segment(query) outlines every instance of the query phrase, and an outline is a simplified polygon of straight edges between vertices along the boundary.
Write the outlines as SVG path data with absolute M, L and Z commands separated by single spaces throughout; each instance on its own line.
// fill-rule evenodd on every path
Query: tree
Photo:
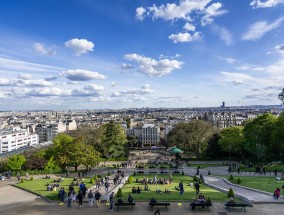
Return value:
M 238 154 L 243 155 L 245 139 L 243 133 L 243 127 L 241 126 L 233 126 L 235 127 L 230 127 L 222 129 L 220 132 L 220 138 L 218 142 L 220 145 L 222 150 L 226 152 L 234 153 Z
M 283 88 L 281 93 L 278 95 L 278 99 L 282 102 L 283 105 L 284 103 L 284 88 Z
M 105 125 L 104 137 L 103 138 L 102 143 L 104 150 L 104 156 L 109 157 L 115 158 L 125 156 L 127 155 L 126 145 L 127 139 L 126 141 L 126 136 L 124 130 L 121 125 L 112 121 L 112 122 L 109 123 Z
M 17 171 L 22 169 L 22 167 L 26 161 L 25 157 L 22 155 L 14 155 L 10 157 L 9 158 L 7 164 L 7 169 L 14 171 Z
M 180 123 L 175 126 L 169 133 L 168 138 L 168 142 L 170 146 L 172 146 L 176 145 L 177 147 L 182 149 L 188 156 L 191 155 L 198 157 L 205 151 L 208 145 L 208 141 L 214 132 L 214 130 L 213 126 L 205 122 L 200 120 L 195 120 L 197 121 L 192 121 L 188 123 Z
M 272 158 L 274 158 L 274 160 L 279 159 L 283 160 L 284 144 L 284 112 L 282 112 L 279 117 L 278 117 L 271 135 L 271 139 L 270 150 L 272 153 Z
M 208 146 L 204 154 L 205 154 L 205 157 L 209 158 L 213 158 L 213 159 L 217 158 L 219 159 L 225 157 L 226 157 L 226 155 L 222 150 L 218 142 L 220 138 L 220 137 L 219 133 L 214 133 L 210 138 L 208 141 Z
M 34 170 L 43 170 L 47 163 L 47 160 L 43 157 L 35 156 L 31 156 L 27 161 L 25 165 L 26 170 L 27 169 Z
M 245 144 L 245 150 L 246 150 L 257 159 L 261 159 L 265 158 L 265 156 L 269 157 L 269 150 L 268 150 L 270 143 L 271 138 L 271 134 L 275 125 L 276 121 L 276 117 L 274 116 L 270 113 L 267 113 L 260 115 L 253 119 L 246 122 L 243 130 L 246 143 Z

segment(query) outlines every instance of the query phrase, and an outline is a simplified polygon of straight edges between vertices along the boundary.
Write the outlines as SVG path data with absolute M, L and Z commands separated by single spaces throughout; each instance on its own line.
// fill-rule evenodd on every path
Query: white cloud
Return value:
M 112 101 L 110 99 L 104 96 L 97 96 L 99 97 L 94 97 L 89 100 L 92 102 L 107 102 Z
M 271 31 L 276 29 L 281 26 L 284 20 L 284 17 L 281 17 L 271 23 L 266 22 L 268 21 L 263 21 L 257 22 L 253 24 L 249 27 L 249 29 L 242 37 L 243 40 L 246 40 L 255 41 L 261 38 L 267 33 Z
M 89 41 L 85 39 L 79 39 L 75 38 L 70 40 L 66 42 L 65 41 L 65 46 L 75 51 L 75 55 L 78 56 L 79 56 L 88 52 L 89 51 L 93 51 L 94 45 L 94 43 Z
M 193 34 L 191 34 L 187 32 L 184 33 L 172 34 L 169 36 L 169 40 L 170 38 L 174 43 L 183 42 L 191 42 L 197 40 L 201 38 L 200 32 L 196 32 Z
M 100 85 L 94 84 L 90 84 L 86 86 L 85 85 L 84 90 L 95 91 L 104 91 L 104 87 Z
M 33 43 L 33 47 L 35 51 L 35 52 L 46 55 L 51 55 L 49 56 L 54 55 L 55 55 L 56 52 L 54 52 L 56 51 L 50 48 L 47 49 L 45 48 L 43 43 Z
M 150 85 L 146 84 L 145 84 L 138 89 L 130 89 L 117 92 L 112 93 L 111 97 L 115 97 L 128 96 L 137 96 L 141 95 L 150 94 L 154 92 L 154 90 L 150 89 Z
M 42 79 L 36 80 L 26 80 L 23 79 L 19 80 L 17 84 L 28 86 L 36 86 L 34 87 L 43 86 L 52 86 L 52 83 Z
M 75 70 L 69 70 L 63 71 L 60 75 L 67 78 L 68 79 L 72 81 L 88 81 L 94 79 L 106 79 L 106 76 L 101 74 L 97 72 L 94 72 L 86 70 L 77 69 Z
M 116 86 L 117 83 L 116 82 L 112 82 L 111 85 L 112 87 Z
M 175 60 L 164 59 L 158 60 L 157 60 L 147 57 L 137 54 L 127 54 L 123 56 L 125 59 L 136 62 L 139 66 L 139 67 L 138 71 L 146 75 L 151 76 L 162 76 L 170 73 L 174 70 L 176 69 L 180 69 L 183 63 L 183 62 Z
M 130 70 L 134 68 L 133 65 L 124 63 L 120 66 L 120 69 L 125 70 Z
M 0 78 L 0 86 L 11 86 L 12 82 L 9 80 L 4 78 Z
M 284 51 L 284 44 L 280 44 L 280 45 L 275 46 L 275 49 L 280 51 Z
M 252 6 L 254 8 L 265 8 L 274 7 L 278 5 L 279 4 L 284 4 L 284 0 L 252 0 L 252 3 L 251 1 L 250 6 Z
M 149 15 L 152 15 L 153 19 L 157 18 L 161 18 L 165 20 L 170 20 L 183 19 L 189 21 L 191 20 L 190 14 L 194 11 L 204 11 L 204 10 L 206 6 L 211 0 L 198 0 L 200 1 L 192 0 L 183 0 L 179 1 L 179 4 L 171 3 L 167 3 L 166 5 L 162 4 L 161 6 L 156 6 L 155 4 L 148 8 Z
M 222 60 L 229 64 L 234 64 L 238 61 L 234 58 L 226 57 L 218 56 L 218 59 Z
M 146 9 L 144 7 L 140 7 L 136 9 L 136 19 L 141 20 L 142 21 L 145 17 Z
M 193 24 L 187 22 L 183 27 L 186 31 L 193 31 L 194 32 L 196 28 Z
M 208 24 L 210 24 L 214 21 L 214 17 L 216 17 L 224 14 L 228 12 L 227 10 L 222 9 L 222 3 L 216 2 L 218 3 L 214 3 L 209 6 L 205 9 L 205 14 L 201 21 L 202 25 L 204 26 Z
M 57 96 L 67 96 L 71 94 L 71 92 L 70 90 L 62 89 L 55 87 L 46 87 L 34 88 L 18 87 L 14 87 L 12 90 L 13 95 L 21 98 L 26 96 L 28 97 L 32 96 L 33 97 L 40 97 Z
M 228 31 L 225 27 L 217 26 L 219 25 L 215 25 L 212 27 L 213 31 L 214 31 L 218 34 L 221 40 L 224 41 L 227 46 L 229 46 L 233 44 L 233 39 L 231 34 L 229 30 Z
M 17 78 L 20 79 L 27 80 L 32 79 L 32 76 L 29 74 L 21 74 L 17 75 Z
M 237 67 L 236 68 L 236 69 L 246 71 L 264 71 L 264 68 L 256 65 L 246 64 L 242 64 L 244 65 L 241 65 Z
M 233 83 L 235 85 L 240 84 L 246 81 L 251 81 L 255 79 L 251 76 L 246 74 L 234 72 L 220 72 L 221 76 L 220 81 L 226 83 Z

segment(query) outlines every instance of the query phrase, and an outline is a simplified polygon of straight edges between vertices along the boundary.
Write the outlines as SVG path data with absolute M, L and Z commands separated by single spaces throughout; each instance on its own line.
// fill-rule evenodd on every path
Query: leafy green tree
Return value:
M 282 102 L 283 105 L 284 103 L 284 88 L 283 88 L 281 93 L 278 95 L 278 99 Z
M 271 134 L 275 125 L 276 121 L 276 117 L 274 116 L 270 113 L 266 113 L 261 115 L 260 115 L 253 119 L 246 122 L 244 128 L 244 136 L 246 141 L 245 146 L 245 150 L 246 150 L 257 159 L 262 159 L 266 157 L 266 156 L 269 157 L 269 148 L 271 136 Z
M 25 163 L 25 167 L 26 169 L 35 170 L 43 170 L 47 163 L 47 160 L 43 157 L 38 156 L 34 155 L 36 156 L 30 156 L 32 157 L 28 158 L 27 162 Z
M 104 137 L 102 141 L 102 143 L 104 150 L 104 156 L 109 157 L 115 158 L 122 157 L 127 155 L 126 145 L 127 139 L 126 141 L 126 136 L 124 130 L 121 125 L 112 121 L 112 122 L 109 123 L 105 125 L 105 128 Z
M 275 159 L 274 160 L 278 159 L 283 160 L 284 144 L 284 112 L 282 112 L 279 117 L 278 117 L 271 135 L 271 139 L 270 152 L 272 153 L 271 157 Z
M 218 142 L 220 145 L 222 150 L 226 152 L 234 152 L 232 153 L 243 155 L 244 147 L 245 143 L 245 139 L 243 133 L 243 127 L 241 126 L 233 126 L 235 127 L 230 127 L 222 129 L 220 132 L 220 138 Z
M 8 169 L 12 171 L 17 171 L 22 169 L 22 167 L 25 163 L 26 162 L 26 158 L 22 155 L 14 155 L 8 158 L 7 166 L 7 170 Z
M 203 155 L 207 158 L 213 158 L 211 159 L 218 158 L 223 158 L 227 156 L 227 153 L 223 152 L 218 142 L 220 138 L 220 134 L 218 133 L 214 133 L 210 138 L 208 142 L 208 146 L 204 154 L 206 155 Z
M 168 136 L 168 140 L 169 146 L 173 146 L 176 145 L 177 147 L 182 149 L 188 156 L 191 155 L 198 157 L 205 151 L 208 145 L 208 141 L 213 134 L 214 132 L 214 127 L 211 125 L 205 122 L 200 120 L 195 120 L 197 121 L 192 121 L 188 123 L 180 123 L 175 126 L 169 133 Z
M 60 169 L 56 162 L 54 161 L 54 157 L 52 156 L 48 161 L 46 164 L 46 166 L 44 168 L 45 171 L 51 173 L 55 171 L 58 171 Z
M 127 136 L 127 145 L 130 147 L 135 147 L 137 145 L 137 141 L 135 136 Z

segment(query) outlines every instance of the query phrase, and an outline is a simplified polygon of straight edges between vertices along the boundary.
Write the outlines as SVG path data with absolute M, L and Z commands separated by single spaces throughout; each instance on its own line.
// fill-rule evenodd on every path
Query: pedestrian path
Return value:
M 36 195 L 30 193 L 14 187 L 9 185 L 8 185 L 4 187 L 0 187 L 0 212 L 8 209 L 22 204 L 25 203 L 31 202 L 38 198 Z

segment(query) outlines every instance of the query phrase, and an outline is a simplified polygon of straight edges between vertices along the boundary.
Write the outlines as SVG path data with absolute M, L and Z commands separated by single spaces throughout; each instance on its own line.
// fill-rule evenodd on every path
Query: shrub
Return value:
M 137 174 L 135 170 L 133 175 L 136 176 Z
M 198 165 L 198 169 L 200 169 L 200 165 Z
M 233 175 L 230 175 L 229 180 L 232 180 L 230 181 L 234 180 Z
M 196 174 L 195 176 L 194 174 L 193 181 L 195 181 L 196 183 L 197 179 Z
M 241 179 L 239 177 L 237 180 L 238 185 L 239 184 L 241 184 Z
M 211 175 L 210 169 L 208 172 L 208 175 Z
M 200 184 L 202 184 L 203 183 L 201 179 L 199 177 L 198 182 Z
M 32 177 L 30 177 L 31 182 L 33 180 L 35 179 Z
M 117 198 L 121 198 L 122 196 L 122 192 L 121 188 L 119 188 L 117 194 Z
M 110 172 L 108 170 L 108 176 L 110 176 Z
M 98 179 L 98 176 L 96 174 L 93 179 L 96 180 Z
M 91 184 L 94 184 L 94 178 L 91 178 L 90 181 Z
M 21 178 L 20 182 L 23 183 L 24 183 L 24 178 Z
M 234 197 L 234 192 L 232 188 L 230 188 L 228 192 L 227 197 L 230 197 L 228 198 L 233 197 Z
M 131 174 L 128 179 L 128 183 L 131 184 L 133 182 L 133 178 Z
M 182 171 L 182 175 L 184 175 L 184 171 Z

